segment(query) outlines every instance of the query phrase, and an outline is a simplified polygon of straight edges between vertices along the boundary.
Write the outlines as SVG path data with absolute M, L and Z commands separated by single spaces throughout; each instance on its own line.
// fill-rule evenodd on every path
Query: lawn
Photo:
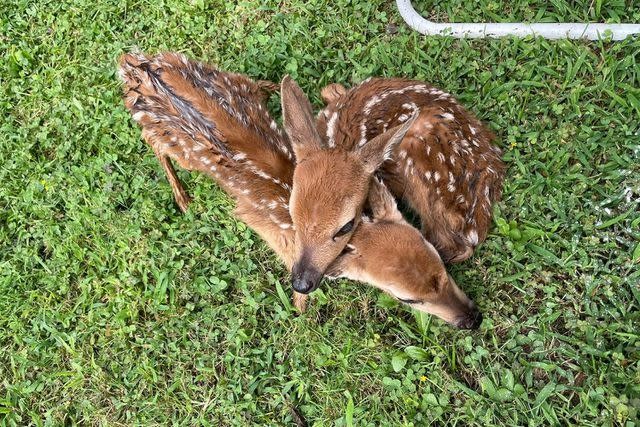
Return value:
M 483 425 L 640 425 L 640 39 L 614 43 L 518 39 L 470 41 L 423 37 L 406 28 L 391 1 L 202 1 L 50 1 L 0 0 L 0 425 L 294 425 L 299 416 L 312 425 L 361 426 Z M 289 275 L 259 237 L 232 217 L 233 203 L 206 176 L 180 173 L 194 200 L 186 216 L 179 212 L 165 177 L 122 102 L 115 70 L 118 56 L 135 48 L 151 53 L 172 49 L 253 77 L 277 81 L 287 72 L 297 79 L 319 109 L 319 88 L 332 81 L 352 84 L 372 75 L 421 78 L 454 94 L 497 132 L 509 168 L 493 231 L 472 259 L 450 269 L 458 284 L 478 303 L 486 318 L 479 331 L 456 331 L 437 319 L 415 313 L 366 286 L 345 281 L 325 283 L 302 316 L 291 310 Z M 451 21 L 507 20 L 640 22 L 640 7 L 635 0 L 535 0 L 415 1 L 424 14 Z

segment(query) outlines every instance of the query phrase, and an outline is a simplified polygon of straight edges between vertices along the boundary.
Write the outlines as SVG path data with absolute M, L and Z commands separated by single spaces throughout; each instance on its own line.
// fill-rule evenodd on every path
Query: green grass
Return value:
M 560 424 L 637 426 L 640 408 L 640 40 L 592 43 L 527 39 L 466 41 L 423 37 L 406 29 L 391 1 L 347 1 L 228 2 L 223 0 L 165 1 L 1 1 L 0 10 L 0 425 L 293 425 L 293 407 L 312 425 L 521 425 Z M 407 76 L 424 79 L 455 94 L 498 133 L 510 168 L 492 234 L 472 259 L 452 269 L 455 279 L 480 305 L 487 318 L 478 332 L 459 331 L 393 303 L 371 288 L 349 282 L 329 283 L 313 297 L 309 312 L 297 317 L 276 289 L 290 290 L 287 273 L 258 237 L 231 216 L 232 202 L 204 176 L 181 173 L 195 201 L 187 215 L 180 215 L 165 177 L 123 106 L 115 73 L 117 56 L 135 47 L 151 53 L 170 48 L 256 78 L 278 79 L 291 73 L 319 106 L 318 90 L 328 82 L 354 83 L 370 75 Z M 454 1 L 418 2 L 417 7 L 443 20 L 519 20 L 640 22 L 640 8 L 636 1 Z

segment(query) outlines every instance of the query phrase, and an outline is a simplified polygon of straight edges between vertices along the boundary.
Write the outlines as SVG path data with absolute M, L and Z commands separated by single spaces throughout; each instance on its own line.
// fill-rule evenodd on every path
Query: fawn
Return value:
M 281 81 L 281 97 L 283 124 L 296 158 L 290 202 L 290 212 L 295 231 L 294 263 L 292 269 L 293 289 L 300 293 L 309 293 L 316 289 L 327 268 L 345 248 L 359 224 L 362 210 L 373 174 L 391 154 L 411 126 L 415 117 L 410 118 L 402 124 L 358 145 L 332 145 L 333 137 L 326 144 L 317 132 L 311 104 L 299 86 L 288 75 Z
M 223 72 L 174 53 L 165 53 L 153 57 L 137 54 L 125 54 L 120 60 L 120 75 L 125 87 L 125 104 L 142 128 L 143 137 L 152 148 L 166 173 L 178 204 L 184 212 L 190 201 L 171 165 L 171 159 L 186 169 L 200 171 L 210 176 L 236 200 L 236 215 L 259 234 L 291 270 L 296 260 L 296 234 L 289 211 L 295 163 L 290 143 L 264 106 L 266 95 L 276 86 L 268 82 L 256 82 L 242 75 Z M 414 227 L 405 222 L 396 205 L 395 200 L 381 181 L 373 180 L 367 192 L 370 211 L 368 215 L 358 213 L 359 226 L 352 234 L 350 241 L 327 268 L 326 273 L 331 277 L 341 277 L 367 282 L 419 310 L 433 314 L 460 328 L 477 328 L 483 319 L 475 305 L 459 288 L 447 273 L 437 252 Z M 294 293 L 294 305 L 304 311 L 307 295 Z
M 327 106 L 317 117 L 317 128 L 326 146 L 352 150 L 366 145 L 371 138 L 407 121 L 413 115 L 419 115 L 400 143 L 395 145 L 391 160 L 384 163 L 380 173 L 385 183 L 396 197 L 405 201 L 421 217 L 422 231 L 426 237 L 437 249 L 445 262 L 461 262 L 470 257 L 478 244 L 484 241 L 491 223 L 491 205 L 500 198 L 505 167 L 500 158 L 501 150 L 491 143 L 495 138 L 494 134 L 449 94 L 419 81 L 397 78 L 371 78 L 348 90 L 338 84 L 331 84 L 323 89 L 321 95 Z

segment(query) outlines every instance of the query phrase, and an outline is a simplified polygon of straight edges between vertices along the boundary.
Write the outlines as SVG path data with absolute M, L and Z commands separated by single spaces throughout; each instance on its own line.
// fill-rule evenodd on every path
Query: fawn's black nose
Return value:
M 313 268 L 306 267 L 300 264 L 295 264 L 292 270 L 292 284 L 295 291 L 304 294 L 308 294 L 315 290 L 318 286 L 322 277 L 322 274 Z
M 456 325 L 459 329 L 477 329 L 481 324 L 483 320 L 483 317 L 480 311 L 475 307 L 473 307 L 472 311 L 467 315 L 461 318 Z

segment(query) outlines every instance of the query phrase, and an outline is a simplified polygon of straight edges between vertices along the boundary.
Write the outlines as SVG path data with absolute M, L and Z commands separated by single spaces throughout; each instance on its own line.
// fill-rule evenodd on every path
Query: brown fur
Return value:
M 294 164 L 288 140 L 272 121 L 263 105 L 264 97 L 263 86 L 243 76 L 223 72 L 175 54 L 162 54 L 152 57 L 136 53 L 121 57 L 120 73 L 125 85 L 125 104 L 142 127 L 143 135 L 167 170 L 173 171 L 169 157 L 186 169 L 204 172 L 216 180 L 237 202 L 236 215 L 251 227 L 271 246 L 290 269 L 295 259 L 295 233 L 292 227 L 288 207 Z M 424 240 L 418 231 L 403 220 L 391 195 L 382 184 L 375 181 L 368 191 L 373 217 L 364 219 L 353 235 L 348 249 L 328 268 L 337 276 L 366 281 L 394 295 L 422 301 L 413 305 L 417 309 L 435 313 L 447 321 L 465 328 L 477 313 L 474 305 L 447 275 L 441 260 L 431 245 Z M 180 206 L 186 209 L 189 200 L 174 172 L 168 172 L 170 182 Z M 294 301 L 297 307 L 304 309 L 306 295 L 294 294 Z
M 423 233 L 447 262 L 460 262 L 471 256 L 476 246 L 485 239 L 491 223 L 491 204 L 499 199 L 505 168 L 500 158 L 500 150 L 491 143 L 496 137 L 475 116 L 466 110 L 451 96 L 422 82 L 413 80 L 373 78 L 364 82 L 348 91 L 339 85 L 333 84 L 323 90 L 323 99 L 329 104 L 317 117 L 318 132 L 326 142 L 331 139 L 334 145 L 348 150 L 401 123 L 417 112 L 419 116 L 400 144 L 394 150 L 393 159 L 383 165 L 381 175 L 395 196 L 404 199 L 421 216 Z
M 283 122 L 296 156 L 296 167 L 294 172 L 290 211 L 296 231 L 296 252 L 293 270 L 293 288 L 305 293 L 314 290 L 326 269 L 342 251 L 356 229 L 373 172 L 382 164 L 402 138 L 410 126 L 408 122 L 373 138 L 363 147 L 343 146 L 335 147 L 323 142 L 316 130 L 311 105 L 300 87 L 286 75 L 281 84 Z M 339 232 L 349 223 L 353 224 L 351 230 L 343 234 Z

